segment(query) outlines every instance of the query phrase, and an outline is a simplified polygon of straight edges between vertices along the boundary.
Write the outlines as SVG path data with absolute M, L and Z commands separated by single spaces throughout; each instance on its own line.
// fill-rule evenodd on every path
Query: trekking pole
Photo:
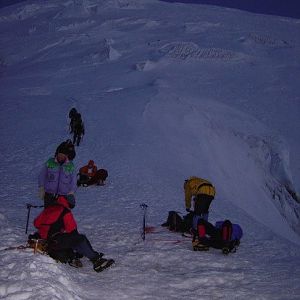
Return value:
M 43 206 L 37 206 L 27 203 L 26 205 L 28 212 L 27 211 L 27 216 L 26 227 L 25 234 L 27 234 L 29 222 L 30 214 L 32 206 L 34 208 L 40 208 L 45 206 L 41 205 Z
M 140 205 L 140 206 L 143 211 L 143 226 L 141 236 L 144 242 L 145 239 L 146 231 L 146 213 L 148 206 L 144 203 Z

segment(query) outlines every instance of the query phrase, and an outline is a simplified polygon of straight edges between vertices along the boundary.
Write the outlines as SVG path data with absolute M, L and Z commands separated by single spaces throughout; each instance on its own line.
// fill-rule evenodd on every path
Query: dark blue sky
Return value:
M 300 0 L 161 0 L 159 1 L 170 2 L 192 3 L 197 4 L 208 4 L 226 7 L 239 9 L 251 12 L 265 14 L 275 15 L 296 18 L 300 19 Z M 0 0 L 0 8 L 6 6 L 16 3 L 21 2 L 27 0 Z
M 194 3 L 195 4 L 208 4 L 225 7 L 231 8 L 235 8 L 251 12 L 265 14 L 283 16 L 289 17 L 296 18 L 300 19 L 300 0 L 162 0 L 160 1 L 169 2 Z
M 24 1 L 26 0 L 0 0 L 0 8 L 3 7 L 13 4 Z

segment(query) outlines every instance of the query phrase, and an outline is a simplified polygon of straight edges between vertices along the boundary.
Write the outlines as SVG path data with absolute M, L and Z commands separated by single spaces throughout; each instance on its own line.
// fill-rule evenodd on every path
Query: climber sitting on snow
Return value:
M 56 260 L 64 263 L 68 263 L 73 266 L 77 267 L 81 267 L 82 265 L 79 258 L 83 256 L 87 257 L 93 263 L 93 267 L 96 272 L 100 272 L 115 262 L 110 259 L 103 259 L 103 253 L 99 253 L 94 250 L 86 236 L 77 232 L 77 225 L 71 210 L 75 205 L 75 199 L 73 195 L 68 195 L 66 196 L 59 196 L 56 202 L 45 208 L 37 217 L 34 221 L 34 225 L 38 230 L 38 232 L 29 236 L 29 244 L 31 239 L 41 239 L 47 241 L 47 254 Z
M 77 181 L 77 185 L 79 186 L 81 185 L 86 186 L 95 185 L 93 184 L 100 185 L 104 185 L 108 174 L 107 170 L 103 169 L 98 170 L 93 160 L 89 160 L 88 164 L 80 168 L 79 173 L 79 180 Z

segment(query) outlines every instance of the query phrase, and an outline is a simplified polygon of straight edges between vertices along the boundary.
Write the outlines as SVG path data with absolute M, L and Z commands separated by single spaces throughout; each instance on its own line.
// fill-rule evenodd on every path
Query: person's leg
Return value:
M 77 144 L 75 145 L 79 146 L 81 139 L 81 134 L 78 134 L 77 137 Z
M 73 119 L 71 118 L 69 126 L 69 130 L 70 134 L 72 134 L 74 130 L 73 129 Z
M 209 209 L 211 203 L 213 199 L 213 197 L 208 195 L 200 194 L 195 197 L 194 211 L 197 215 L 202 217 L 204 220 L 208 221 Z
M 77 138 L 77 134 L 74 130 L 73 137 L 73 145 L 77 144 L 76 143 Z
M 90 259 L 90 260 L 93 264 L 93 268 L 96 272 L 100 272 L 112 265 L 115 261 L 112 259 L 106 259 L 101 257 L 105 254 L 96 252 L 92 247 L 89 241 L 86 237 L 85 235 L 81 235 L 83 239 L 81 242 L 72 247 L 73 250 L 82 255 Z
M 209 250 L 209 245 L 207 244 L 206 231 L 206 226 L 205 222 L 207 222 L 198 216 L 199 217 L 198 220 L 197 224 L 196 229 L 194 232 L 194 236 L 192 242 L 193 250 L 196 251 L 205 251 Z
M 99 172 L 99 170 L 98 170 L 93 177 L 91 177 L 87 184 L 87 185 L 91 185 L 98 184 L 99 180 L 100 180 L 101 174 Z
M 200 195 L 197 195 L 194 199 L 194 207 L 193 226 L 193 230 L 197 231 L 197 227 L 199 222 L 199 220 L 203 218 L 203 213 L 207 212 L 207 217 L 208 215 L 208 209 L 209 205 L 207 203 L 206 199 Z M 205 220 L 207 221 L 206 217 Z
M 82 237 L 82 241 L 71 248 L 80 254 L 90 259 L 91 260 L 93 260 L 99 257 L 99 253 L 94 250 L 91 245 L 89 241 L 86 237 L 85 235 L 81 235 Z
M 205 227 L 205 231 L 206 237 L 205 244 L 211 247 L 219 249 L 219 248 L 223 248 L 222 247 L 221 230 L 220 230 L 214 226 L 214 225 L 209 222 L 204 220 L 205 219 L 201 219 L 200 222 Z
M 65 263 L 67 262 L 71 265 L 75 267 L 81 267 L 82 264 L 79 258 L 84 256 L 90 259 L 93 264 L 94 271 L 100 272 L 115 262 L 112 260 L 101 258 L 105 254 L 96 252 L 92 247 L 89 241 L 85 235 L 80 234 L 76 231 L 73 232 L 67 235 L 66 233 L 57 235 L 55 238 L 56 239 L 51 241 L 54 246 L 52 249 L 51 254 L 48 252 L 50 256 L 61 261 Z
M 89 180 L 89 176 L 84 174 L 80 174 L 79 172 L 79 181 L 78 179 L 77 184 L 78 186 L 82 185 L 86 185 L 87 184 Z
M 228 254 L 234 247 L 234 241 L 232 241 L 232 224 L 229 220 L 225 220 L 223 224 L 222 225 L 221 229 L 222 247 L 222 251 L 224 254 Z

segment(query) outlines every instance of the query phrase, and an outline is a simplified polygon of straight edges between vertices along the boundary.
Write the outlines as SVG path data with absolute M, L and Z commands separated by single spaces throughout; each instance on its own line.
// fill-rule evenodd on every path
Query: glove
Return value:
M 40 186 L 42 187 L 39 187 L 38 196 L 41 200 L 44 200 L 45 192 L 44 187 Z
M 76 203 L 76 201 L 73 193 L 70 193 L 66 195 L 66 198 L 68 202 L 71 209 L 73 209 L 75 207 Z

